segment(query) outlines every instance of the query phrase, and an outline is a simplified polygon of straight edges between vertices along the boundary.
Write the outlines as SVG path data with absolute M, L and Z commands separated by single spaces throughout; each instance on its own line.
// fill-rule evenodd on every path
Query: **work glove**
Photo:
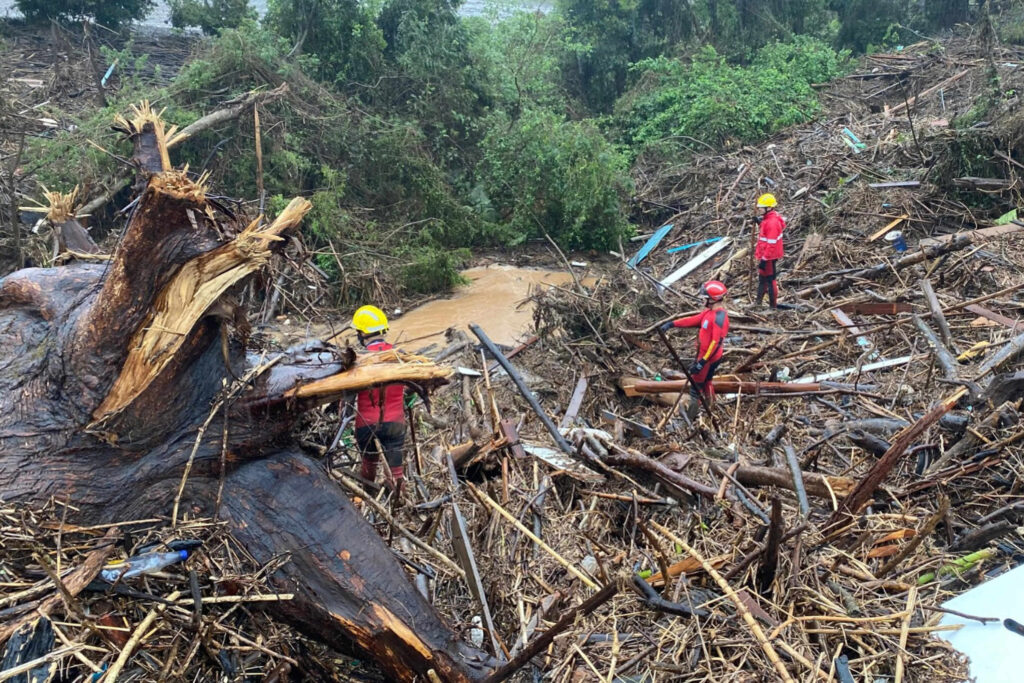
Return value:
M 758 268 L 760 271 L 764 271 L 766 269 L 767 265 L 767 261 L 763 259 L 760 259 L 758 263 Z
M 659 326 L 659 330 L 664 333 L 670 331 L 674 326 L 673 321 L 669 321 L 664 323 Z
M 695 375 L 699 373 L 705 368 L 706 362 L 704 359 L 699 359 L 690 367 L 689 372 L 691 375 Z
M 761 224 L 763 219 L 763 215 L 758 215 L 754 217 L 754 222 L 759 225 Z

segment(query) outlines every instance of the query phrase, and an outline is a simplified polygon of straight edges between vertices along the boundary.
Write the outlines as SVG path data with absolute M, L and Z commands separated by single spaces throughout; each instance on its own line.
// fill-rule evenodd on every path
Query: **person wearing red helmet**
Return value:
M 757 199 L 757 205 L 764 213 L 756 218 L 759 225 L 759 235 L 755 250 L 755 257 L 758 262 L 758 275 L 757 306 L 761 306 L 765 293 L 768 293 L 770 308 L 777 308 L 778 287 L 776 278 L 778 260 L 783 257 L 783 235 L 786 225 L 781 215 L 776 211 L 777 201 L 773 194 L 765 194 Z
M 728 289 L 719 280 L 710 280 L 701 287 L 700 294 L 704 299 L 705 310 L 694 315 L 666 322 L 661 327 L 662 332 L 675 328 L 699 328 L 696 343 L 697 351 L 695 363 L 688 369 L 693 381 L 690 390 L 691 399 L 686 412 L 696 415 L 698 392 L 703 393 L 709 403 L 713 402 L 714 396 L 713 378 L 723 355 L 723 342 L 729 329 L 729 317 L 723 301 Z

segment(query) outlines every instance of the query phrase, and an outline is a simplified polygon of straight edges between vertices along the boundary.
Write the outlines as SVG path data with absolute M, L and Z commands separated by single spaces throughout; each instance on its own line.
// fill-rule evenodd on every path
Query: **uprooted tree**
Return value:
M 172 168 L 166 150 L 174 135 L 146 106 L 119 124 L 135 145 L 134 161 L 145 184 L 122 238 L 109 261 L 20 270 L 0 280 L 0 496 L 12 503 L 42 504 L 54 497 L 71 502 L 84 523 L 106 523 L 169 514 L 219 515 L 257 561 L 290 555 L 272 581 L 296 598 L 277 607 L 279 616 L 318 640 L 346 648 L 355 643 L 397 681 L 429 676 L 448 681 L 474 681 L 487 673 L 489 656 L 462 643 L 407 578 L 394 555 L 321 466 L 290 445 L 289 433 L 303 412 L 339 398 L 342 392 L 400 379 L 426 389 L 446 381 L 446 371 L 417 359 L 380 356 L 361 358 L 329 346 L 312 344 L 268 358 L 246 352 L 247 325 L 236 296 L 248 277 L 262 267 L 311 205 L 296 197 L 273 222 L 241 223 L 207 198 L 204 182 Z M 57 220 L 74 222 L 65 206 Z

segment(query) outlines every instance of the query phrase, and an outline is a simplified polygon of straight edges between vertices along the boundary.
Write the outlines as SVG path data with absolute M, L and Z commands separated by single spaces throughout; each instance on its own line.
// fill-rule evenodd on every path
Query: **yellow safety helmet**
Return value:
M 386 332 L 388 328 L 388 321 L 386 316 L 383 311 L 375 306 L 370 305 L 366 305 L 361 307 L 354 313 L 352 321 L 352 326 L 362 334 L 367 335 Z
M 769 193 L 767 193 L 760 196 L 757 201 L 757 206 L 763 208 L 773 208 L 777 206 L 777 201 L 774 195 Z

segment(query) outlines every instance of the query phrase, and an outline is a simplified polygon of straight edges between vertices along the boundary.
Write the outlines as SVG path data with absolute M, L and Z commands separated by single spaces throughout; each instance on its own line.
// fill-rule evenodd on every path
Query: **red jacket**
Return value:
M 703 359 L 709 363 L 719 361 L 723 354 L 723 341 L 728 332 L 729 322 L 727 310 L 723 308 L 710 308 L 700 313 L 673 321 L 674 327 L 680 328 L 699 327 L 697 342 L 697 359 Z
M 405 423 L 404 402 L 405 385 L 398 383 L 394 383 L 361 391 L 357 396 L 355 422 L 356 427 L 375 425 L 387 422 Z M 368 351 L 375 352 L 390 350 L 394 347 L 382 339 L 371 343 L 366 347 Z
M 755 250 L 755 258 L 759 260 L 776 260 L 783 257 L 783 233 L 786 227 L 784 219 L 774 210 L 770 210 L 764 215 L 760 224 L 759 238 Z

